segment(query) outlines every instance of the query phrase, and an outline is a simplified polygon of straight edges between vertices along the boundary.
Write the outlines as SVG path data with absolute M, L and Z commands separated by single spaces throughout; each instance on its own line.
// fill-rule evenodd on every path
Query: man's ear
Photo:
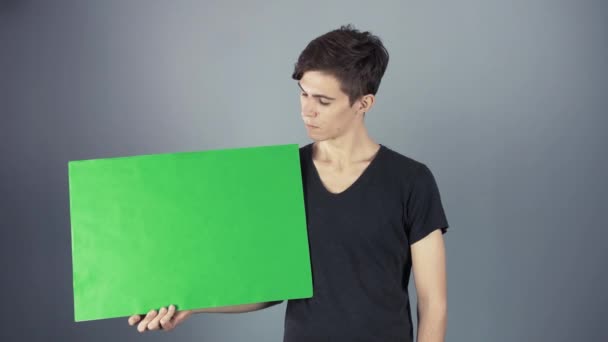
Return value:
M 365 95 L 360 98 L 359 103 L 358 111 L 362 113 L 369 112 L 375 101 L 375 96 L 371 94 L 367 94 L 369 95 Z

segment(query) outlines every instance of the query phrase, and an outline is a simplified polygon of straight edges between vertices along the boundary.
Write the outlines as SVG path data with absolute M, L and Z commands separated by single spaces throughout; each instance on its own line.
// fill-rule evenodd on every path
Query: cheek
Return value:
M 331 126 L 334 127 L 342 127 L 348 124 L 349 120 L 349 113 L 345 111 L 334 111 L 332 112 L 327 114 L 326 116 L 329 122 L 330 120 L 331 122 Z

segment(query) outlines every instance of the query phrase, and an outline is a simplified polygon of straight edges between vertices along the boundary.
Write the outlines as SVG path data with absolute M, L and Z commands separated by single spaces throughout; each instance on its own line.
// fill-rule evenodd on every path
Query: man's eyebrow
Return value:
M 316 98 L 323 98 L 329 100 L 336 100 L 336 99 L 325 95 L 319 94 L 312 94 L 310 95 Z M 306 92 L 302 87 L 299 81 L 298 83 L 297 83 L 301 90 L 306 93 Z

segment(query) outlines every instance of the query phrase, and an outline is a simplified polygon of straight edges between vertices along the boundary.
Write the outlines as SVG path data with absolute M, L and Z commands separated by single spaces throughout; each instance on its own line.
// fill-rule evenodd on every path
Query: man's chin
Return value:
M 332 138 L 326 135 L 321 132 L 308 130 L 307 133 L 308 137 L 312 140 L 316 142 L 319 142 L 329 140 Z
M 324 137 L 320 137 L 315 135 L 308 134 L 309 138 L 315 142 L 321 142 L 327 140 L 328 140 L 328 139 Z

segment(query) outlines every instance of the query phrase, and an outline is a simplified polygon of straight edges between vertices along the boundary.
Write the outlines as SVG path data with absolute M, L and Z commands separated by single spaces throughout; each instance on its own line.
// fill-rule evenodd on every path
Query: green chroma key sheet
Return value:
M 128 316 L 174 304 L 182 310 L 312 297 L 312 281 L 298 144 L 280 145 L 73 161 L 68 162 L 70 203 L 75 321 L 80 321 Z

